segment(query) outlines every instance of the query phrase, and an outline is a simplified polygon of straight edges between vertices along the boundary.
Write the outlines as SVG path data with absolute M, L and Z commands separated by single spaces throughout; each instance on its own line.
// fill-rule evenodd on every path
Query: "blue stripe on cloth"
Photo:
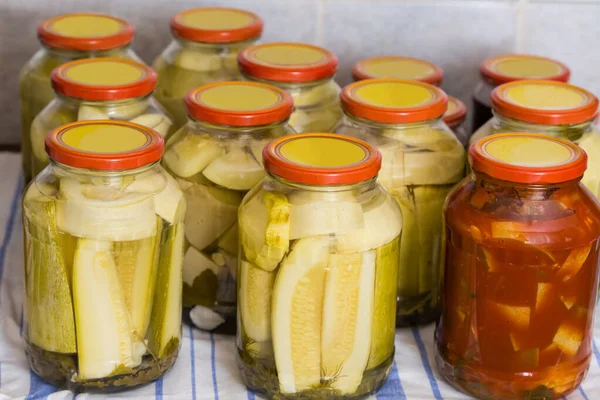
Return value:
M 434 374 L 430 365 L 426 349 L 421 337 L 418 327 L 412 327 L 412 331 L 413 335 L 418 347 L 423 366 L 427 374 L 434 397 L 437 400 L 443 400 Z
M 214 394 L 214 398 L 215 400 L 219 400 L 218 389 L 216 375 L 216 369 L 215 350 L 215 345 L 214 334 L 210 332 L 211 350 L 211 359 L 212 375 Z
M 191 373 L 192 391 L 192 400 L 196 400 L 196 384 L 195 361 L 195 357 L 194 338 L 193 329 L 191 325 L 189 326 L 190 346 Z
M 24 308 L 22 305 L 21 310 L 20 317 L 19 330 L 19 334 L 22 338 L 23 329 L 24 319 Z
M 163 379 L 161 376 L 155 383 L 155 399 L 158 400 L 162 400 L 163 396 Z
M 582 386 L 579 386 L 579 390 L 581 394 L 584 399 L 585 400 L 589 400 L 588 396 L 586 394 Z
M 396 362 L 394 360 L 390 374 L 389 378 L 385 384 L 376 394 L 376 400 L 384 399 L 406 400 L 407 398 L 403 389 L 398 370 Z
M 32 371 L 30 371 L 30 387 L 29 394 L 25 398 L 25 400 L 47 400 L 48 396 L 54 393 L 59 389 L 45 382 Z
M 600 353 L 597 347 L 595 340 L 593 340 L 592 343 L 592 347 L 594 355 L 599 366 L 600 366 Z
M 12 236 L 14 224 L 20 197 L 21 197 L 21 190 L 23 182 L 23 177 L 20 175 L 17 181 L 17 184 L 13 194 L 10 210 L 9 218 L 5 227 L 5 231 L 3 241 L 0 247 L 0 282 L 2 281 L 6 252 Z M 1 302 L 1 296 L 0 299 Z
M 247 389 L 247 399 L 250 400 L 255 400 L 255 396 L 253 392 L 251 390 Z

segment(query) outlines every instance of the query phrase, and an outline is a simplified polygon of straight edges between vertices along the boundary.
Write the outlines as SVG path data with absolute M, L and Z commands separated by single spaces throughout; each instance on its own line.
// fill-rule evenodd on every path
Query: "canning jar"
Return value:
M 181 301 L 185 200 L 179 186 L 158 164 L 163 152 L 163 139 L 153 130 L 133 123 L 112 121 L 88 121 L 67 124 L 49 133 L 45 143 L 51 162 L 27 187 L 22 204 L 25 248 L 25 295 L 24 332 L 30 368 L 40 377 L 53 385 L 76 391 L 110 392 L 141 385 L 161 377 L 173 364 L 178 354 L 181 337 Z
M 45 148 L 45 135 L 51 130 L 70 122 L 90 120 L 124 120 L 150 127 L 163 136 L 174 130 L 171 118 L 151 95 L 156 85 L 157 75 L 151 68 L 132 60 L 113 58 L 94 58 L 68 62 L 55 69 L 51 75 L 52 86 L 55 92 L 55 97 L 32 121 L 29 141 L 33 147 L 29 166 L 34 177 L 44 169 L 49 161 Z
M 185 95 L 191 90 L 199 86 L 215 82 L 241 80 L 241 76 L 237 65 L 237 55 L 243 49 L 255 43 L 262 33 L 263 22 L 260 17 L 248 11 L 232 8 L 206 7 L 185 10 L 173 16 L 170 22 L 171 31 L 174 38 L 167 48 L 156 58 L 153 65 L 159 76 L 158 86 L 155 94 L 157 98 L 174 117 L 178 128 L 187 123 L 187 114 L 184 102 Z
M 401 212 L 394 200 L 375 180 L 381 164 L 381 155 L 375 148 L 360 140 L 335 134 L 309 133 L 292 135 L 272 141 L 263 149 L 263 160 L 268 176 L 245 197 L 239 211 L 240 248 L 238 277 L 238 361 L 244 382 L 252 390 L 272 398 L 303 398 L 336 399 L 361 398 L 375 391 L 385 383 L 393 362 L 399 242 L 402 225 Z
M 530 55 L 516 54 L 507 54 L 490 58 L 486 60 L 481 64 L 480 69 L 481 80 L 476 84 L 473 94 L 473 107 L 472 132 L 476 131 L 492 117 L 491 100 L 490 96 L 494 88 L 502 84 L 523 79 L 540 79 L 564 82 L 568 82 L 570 75 L 570 71 L 568 67 L 558 61 L 547 58 Z
M 448 103 L 447 110 L 443 116 L 443 120 L 446 124 L 454 133 L 460 142 L 466 147 L 468 146 L 470 136 L 464 125 L 463 125 L 466 119 L 467 111 L 465 104 L 455 97 L 448 96 Z
M 442 315 L 436 331 L 437 363 L 443 375 L 451 384 L 480 399 L 561 399 L 580 384 L 589 368 L 592 352 L 592 334 L 598 275 L 600 224 L 600 206 L 580 182 L 586 167 L 586 153 L 568 141 L 535 134 L 508 133 L 488 136 L 469 148 L 473 173 L 449 194 L 445 209 L 445 259 L 442 298 Z
M 301 43 L 267 43 L 250 47 L 241 52 L 238 57 L 238 61 L 241 72 L 249 80 L 271 84 L 289 92 L 294 100 L 294 110 L 289 122 L 296 132 L 331 132 L 341 114 L 339 103 L 339 87 L 333 78 L 338 66 L 338 59 L 334 54 L 323 48 Z
M 126 21 L 109 15 L 84 13 L 62 15 L 46 20 L 39 25 L 37 29 L 38 38 L 42 46 L 24 66 L 21 70 L 19 81 L 19 91 L 21 119 L 21 148 L 25 183 L 32 179 L 30 164 L 31 155 L 30 127 L 34 118 L 54 97 L 50 81 L 50 76 L 53 69 L 61 64 L 78 59 L 98 57 L 112 57 L 127 58 L 142 62 L 130 47 L 134 34 L 134 28 Z
M 447 96 L 439 89 L 422 82 L 394 79 L 361 80 L 342 89 L 341 100 L 345 116 L 336 128 L 335 132 L 360 138 L 376 146 L 382 153 L 383 163 L 377 179 L 394 197 L 402 210 L 404 225 L 400 256 L 398 288 L 398 325 L 423 324 L 433 321 L 439 312 L 440 252 L 442 233 L 442 208 L 446 196 L 454 184 L 464 177 L 465 149 L 441 119 L 446 110 Z
M 354 64 L 352 71 L 354 82 L 365 79 L 388 78 L 395 78 L 421 81 L 436 86 L 440 86 L 443 78 L 443 70 L 436 65 L 427 61 L 421 59 L 401 56 L 385 56 L 381 57 L 374 57 L 363 59 Z
M 588 157 L 588 167 L 583 177 L 582 182 L 596 197 L 600 199 L 600 133 L 594 123 L 598 110 L 599 102 L 598 98 L 588 91 L 575 86 L 559 82 L 536 80 L 524 80 L 502 85 L 495 89 L 492 94 L 492 104 L 494 117 L 478 130 L 471 138 L 471 143 L 494 133 L 511 132 L 515 131 L 537 133 L 569 140 L 577 144 L 584 149 Z
M 270 140 L 294 132 L 287 123 L 293 107 L 292 99 L 287 92 L 266 84 L 247 82 L 222 82 L 203 86 L 190 92 L 185 99 L 189 117 L 189 121 L 168 140 L 163 163 L 180 184 L 187 200 L 186 229 L 185 235 L 189 246 L 186 251 L 184 261 L 183 306 L 192 308 L 189 315 L 193 323 L 200 328 L 211 331 L 216 328 L 225 333 L 235 333 L 238 238 L 238 208 L 245 194 L 264 178 L 261 154 L 262 149 Z

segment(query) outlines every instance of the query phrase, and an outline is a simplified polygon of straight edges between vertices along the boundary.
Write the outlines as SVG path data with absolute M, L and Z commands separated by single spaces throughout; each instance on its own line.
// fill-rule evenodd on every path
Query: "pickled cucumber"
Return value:
M 240 270 L 239 302 L 241 311 L 241 319 L 245 333 L 251 341 L 259 343 L 271 340 L 271 302 L 276 273 L 269 272 L 257 267 L 246 261 L 241 261 Z

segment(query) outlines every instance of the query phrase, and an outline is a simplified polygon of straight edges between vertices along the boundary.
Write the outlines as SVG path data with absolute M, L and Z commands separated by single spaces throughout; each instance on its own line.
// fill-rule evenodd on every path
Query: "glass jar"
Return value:
M 129 58 L 141 62 L 138 56 L 129 48 L 134 35 L 134 28 L 127 21 L 103 14 L 78 13 L 76 14 L 65 14 L 46 20 L 40 24 L 37 30 L 38 36 L 42 46 L 24 66 L 21 70 L 19 80 L 19 94 L 21 114 L 21 148 L 25 183 L 32 179 L 31 165 L 31 156 L 30 127 L 34 118 L 54 97 L 50 81 L 51 72 L 56 67 L 67 62 L 82 58 L 109 57 Z
M 393 362 L 394 349 L 396 289 L 399 244 L 402 222 L 400 209 L 390 195 L 374 179 L 381 165 L 381 155 L 366 142 L 339 135 L 316 133 L 292 135 L 272 141 L 262 152 L 267 177 L 245 196 L 239 211 L 240 250 L 238 277 L 238 361 L 243 380 L 250 389 L 271 398 L 334 399 L 362 398 L 375 391 L 385 383 Z
M 341 100 L 345 115 L 334 132 L 360 138 L 376 146 L 383 154 L 383 163 L 377 179 L 394 197 L 402 210 L 404 225 L 400 256 L 398 290 L 397 326 L 428 323 L 436 319 L 439 312 L 440 252 L 442 233 L 442 208 L 447 192 L 464 176 L 465 150 L 441 118 L 446 110 L 447 97 L 440 89 L 421 82 L 388 78 L 384 79 L 363 80 L 347 86 L 342 91 Z
M 239 67 L 243 75 L 249 80 L 267 83 L 288 91 L 292 96 L 294 103 L 294 110 L 289 122 L 296 132 L 331 132 L 341 114 L 341 110 L 339 106 L 339 94 L 340 88 L 332 78 L 337 70 L 338 60 L 334 54 L 320 47 L 299 43 L 267 43 L 250 47 L 241 52 L 238 57 Z
M 492 104 L 494 112 L 494 117 L 478 130 L 471 138 L 471 143 L 494 133 L 511 132 L 517 131 L 537 133 L 569 140 L 577 144 L 586 151 L 588 158 L 588 168 L 581 182 L 600 200 L 600 133 L 594 122 L 597 115 L 599 102 L 598 98 L 588 91 L 578 87 L 560 82 L 533 80 L 523 80 L 499 86 L 492 94 Z
M 178 354 L 181 337 L 181 303 L 185 200 L 179 186 L 158 164 L 163 152 L 163 139 L 151 129 L 132 123 L 112 121 L 88 121 L 68 124 L 50 132 L 46 140 L 50 163 L 26 189 L 23 202 L 25 257 L 25 293 L 24 334 L 30 367 L 40 377 L 53 385 L 75 391 L 110 392 L 142 385 L 160 377 L 173 365 Z
M 126 120 L 152 128 L 164 137 L 175 129 L 171 118 L 151 95 L 156 85 L 157 75 L 151 68 L 132 60 L 113 58 L 94 58 L 68 62 L 55 69 L 51 77 L 53 87 L 55 91 L 55 97 L 33 120 L 29 139 L 32 149 L 30 168 L 34 177 L 48 165 L 49 160 L 44 147 L 46 133 L 60 126 L 72 122 L 90 120 Z
M 428 83 L 434 86 L 440 86 L 443 78 L 443 70 L 436 65 L 427 61 L 421 59 L 399 56 L 384 56 L 382 57 L 374 57 L 363 59 L 354 64 L 352 74 L 354 81 L 367 79 L 386 78 L 394 78 L 415 80 Z
M 287 123 L 293 107 L 292 99 L 287 92 L 268 85 L 249 82 L 222 82 L 203 86 L 190 92 L 185 99 L 190 120 L 168 140 L 163 163 L 180 184 L 189 205 L 186 216 L 186 237 L 188 245 L 184 260 L 183 306 L 191 308 L 188 316 L 196 326 L 205 330 L 219 329 L 223 333 L 235 333 L 237 263 L 238 247 L 238 207 L 246 193 L 264 178 L 261 154 L 262 148 L 273 139 L 294 132 Z
M 237 64 L 237 55 L 243 49 L 255 43 L 262 33 L 263 22 L 260 17 L 248 11 L 232 8 L 206 7 L 185 10 L 172 17 L 170 25 L 174 39 L 164 51 L 156 58 L 153 65 L 159 76 L 158 86 L 155 94 L 157 98 L 174 117 L 177 128 L 187 123 L 187 115 L 184 100 L 187 93 L 194 88 L 214 82 L 242 80 Z
M 466 147 L 468 146 L 470 136 L 463 124 L 466 119 L 467 111 L 465 104 L 455 97 L 448 96 L 448 103 L 447 110 L 443 116 L 443 120 L 446 124 L 454 133 L 458 140 Z
M 558 61 L 547 58 L 529 55 L 515 54 L 508 54 L 490 58 L 484 61 L 480 67 L 481 80 L 476 84 L 473 94 L 473 109 L 472 132 L 474 132 L 487 122 L 492 116 L 491 100 L 490 96 L 494 88 L 502 84 L 523 79 L 542 79 L 563 82 L 568 82 L 570 75 L 570 71 L 568 67 Z
M 579 181 L 586 167 L 586 154 L 569 141 L 533 134 L 507 133 L 486 137 L 470 148 L 473 173 L 449 194 L 445 209 L 445 259 L 441 319 L 436 330 L 437 362 L 441 373 L 454 386 L 480 399 L 561 399 L 578 386 L 586 374 L 592 355 L 593 317 L 597 290 L 600 228 L 600 206 Z

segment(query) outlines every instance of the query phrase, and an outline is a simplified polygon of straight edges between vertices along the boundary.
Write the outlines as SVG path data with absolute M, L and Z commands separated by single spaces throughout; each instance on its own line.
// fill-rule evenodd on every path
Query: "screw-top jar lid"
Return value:
M 143 64 L 128 59 L 114 58 L 93 58 L 89 59 L 83 59 L 66 63 L 54 69 L 51 75 L 52 86 L 56 92 L 65 96 L 78 98 L 91 101 L 98 101 L 121 100 L 149 95 L 153 92 L 156 86 L 157 76 L 153 69 Z
M 481 64 L 480 71 L 483 79 L 495 86 L 505 83 L 523 79 L 540 79 L 564 82 L 568 82 L 570 75 L 570 71 L 567 66 L 555 60 L 548 58 L 530 55 L 518 54 L 508 54 L 494 57 L 487 59 Z
M 233 126 L 253 126 L 264 125 L 282 121 L 288 118 L 293 110 L 293 101 L 290 95 L 285 91 L 267 84 L 235 81 L 237 82 L 221 82 L 205 85 L 190 91 L 185 98 L 185 102 L 189 116 L 194 119 L 214 124 Z
M 306 133 L 285 136 L 269 143 L 263 150 L 263 157 L 265 169 L 271 174 L 292 182 L 304 184 L 325 186 L 354 184 L 375 178 L 381 167 L 382 158 L 379 151 L 364 141 L 350 137 L 340 135 L 323 133 Z
M 441 117 L 447 109 L 447 96 L 442 90 L 426 83 L 416 81 L 387 78 L 388 79 L 372 79 L 359 81 L 344 87 L 341 93 L 341 103 L 344 110 L 349 114 L 356 117 L 384 123 L 409 123 L 429 120 Z
M 415 80 L 431 84 L 438 87 L 441 83 L 443 78 L 443 70 L 434 64 L 424 60 L 416 58 L 397 56 L 385 56 L 381 57 L 376 57 L 368 58 L 358 61 L 353 67 L 352 73 L 355 81 L 366 79 L 387 78 L 393 78 Z
M 486 174 L 497 179 L 519 183 L 559 183 L 582 177 L 587 167 L 587 155 L 582 149 L 569 141 L 539 134 L 525 133 L 505 133 L 492 135 L 480 140 L 470 147 L 469 153 L 471 158 L 472 169 Z
M 448 96 L 448 100 L 447 109 L 443 116 L 443 120 L 451 129 L 461 124 L 465 121 L 467 113 L 467 109 L 464 103 L 458 99 L 452 96 Z
M 294 43 L 277 42 L 261 44 L 249 47 L 238 54 L 238 61 L 240 69 L 247 76 L 264 80 L 282 82 L 309 82 L 332 77 L 337 70 L 338 60 L 334 54 L 324 48 L 302 43 Z
M 59 163 L 73 167 L 96 170 L 116 171 L 134 169 L 159 161 L 163 154 L 164 142 L 162 136 L 150 128 L 130 122 L 108 120 L 104 121 L 82 121 L 66 124 L 51 131 L 45 138 L 45 149 L 51 159 Z
M 132 25 L 125 20 L 108 15 L 91 13 L 76 13 L 60 15 L 43 21 L 37 28 L 38 37 L 42 44 L 54 48 L 81 51 L 96 51 L 107 50 L 124 46 L 132 42 L 135 30 Z
M 597 112 L 599 104 L 598 98 L 591 93 L 581 88 L 566 83 L 543 80 L 522 80 L 498 86 L 492 93 L 492 108 L 502 116 L 533 124 L 552 125 L 575 124 L 593 120 Z
M 247 40 L 257 38 L 261 35 L 263 28 L 263 20 L 257 15 L 251 12 L 244 10 L 232 8 L 214 7 L 206 7 L 189 9 L 176 14 L 172 17 L 170 22 L 171 30 L 174 35 L 183 39 L 197 42 L 214 43 L 229 43 Z

